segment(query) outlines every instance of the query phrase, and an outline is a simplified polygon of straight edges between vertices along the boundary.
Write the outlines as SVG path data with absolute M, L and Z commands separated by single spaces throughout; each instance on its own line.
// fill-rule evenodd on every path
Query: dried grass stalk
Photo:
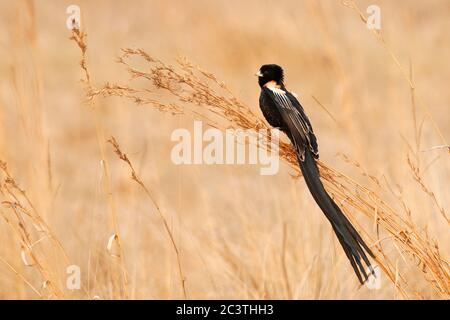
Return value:
M 269 129 L 268 125 L 247 105 L 234 96 L 227 86 L 213 75 L 192 64 L 185 57 L 178 57 L 176 65 L 170 65 L 152 56 L 142 49 L 125 48 L 117 61 L 127 69 L 132 81 L 137 79 L 146 84 L 140 87 L 130 82 L 126 85 L 108 83 L 97 89 L 90 84 L 90 76 L 86 64 L 86 46 L 83 34 L 75 30 L 72 39 L 78 43 L 82 53 L 81 68 L 84 70 L 88 84 L 87 97 L 91 103 L 95 98 L 116 96 L 129 99 L 138 105 L 148 105 L 160 111 L 191 116 L 203 120 L 210 126 L 223 129 L 231 128 L 238 129 Z M 382 246 L 382 242 L 391 241 L 398 254 L 409 263 L 409 267 L 413 266 L 419 269 L 423 279 L 434 293 L 446 298 L 450 297 L 450 275 L 448 262 L 440 253 L 438 244 L 416 226 L 409 215 L 404 217 L 389 206 L 378 194 L 320 161 L 319 165 L 321 176 L 327 189 L 333 197 L 342 204 L 343 210 L 355 226 L 359 226 L 353 214 L 355 212 L 374 220 L 378 230 L 375 235 L 370 231 L 358 228 L 371 240 L 378 264 L 403 296 L 408 298 L 411 294 L 422 298 L 422 293 L 409 284 L 397 265 L 397 261 L 393 263 Z M 295 152 L 289 143 L 280 140 L 279 151 L 281 159 L 300 175 Z M 128 164 L 132 173 L 132 177 L 144 190 L 148 190 L 135 172 L 130 162 L 120 150 L 116 141 L 112 138 L 110 141 L 119 157 Z M 137 58 L 144 62 L 145 68 L 136 67 Z M 380 239 L 381 230 L 386 233 L 387 237 Z M 366 175 L 371 179 L 379 184 L 373 176 Z M 180 274 L 184 288 L 184 279 L 181 271 Z M 160 93 L 164 93 L 165 99 L 162 99 Z M 160 213 L 164 221 L 164 216 Z

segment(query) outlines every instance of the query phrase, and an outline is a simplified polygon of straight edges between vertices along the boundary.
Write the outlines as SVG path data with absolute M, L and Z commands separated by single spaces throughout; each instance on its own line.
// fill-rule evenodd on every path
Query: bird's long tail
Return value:
M 374 257 L 372 252 L 352 225 L 333 200 L 326 191 L 321 181 L 317 165 L 310 151 L 306 147 L 304 161 L 299 160 L 300 167 L 306 183 L 312 195 L 316 202 L 330 222 L 334 231 L 360 282 L 362 284 L 367 280 L 368 276 L 363 263 L 369 268 L 370 273 L 374 274 L 373 269 L 366 254 L 367 252 L 373 259 Z

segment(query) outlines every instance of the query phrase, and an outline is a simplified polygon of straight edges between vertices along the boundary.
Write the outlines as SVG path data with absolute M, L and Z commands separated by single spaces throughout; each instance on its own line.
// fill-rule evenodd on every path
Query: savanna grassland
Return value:
M 80 1 L 0 1 L 0 299 L 448 299 L 450 295 L 449 154 L 450 4 L 447 0 L 357 1 L 308 0 L 270 1 Z M 287 87 L 297 93 L 314 126 L 319 142 L 322 175 L 325 185 L 375 253 L 381 275 L 374 287 L 360 286 L 330 226 L 305 187 L 285 136 L 280 147 L 281 163 L 278 175 L 262 176 L 257 165 L 174 165 L 170 156 L 174 143 L 170 138 L 174 128 L 192 129 L 194 118 L 218 128 L 267 128 L 258 107 L 259 88 L 253 75 L 263 63 L 277 63 L 285 67 Z M 381 32 L 366 28 L 366 8 L 374 3 L 381 8 Z M 81 30 L 68 31 L 66 8 L 73 3 L 81 7 Z M 81 287 L 72 291 L 66 282 L 79 266 Z

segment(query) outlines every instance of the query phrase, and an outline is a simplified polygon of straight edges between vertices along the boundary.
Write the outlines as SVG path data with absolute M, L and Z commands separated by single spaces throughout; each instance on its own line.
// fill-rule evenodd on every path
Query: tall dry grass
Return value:
M 437 99 L 420 88 L 428 83 L 419 79 L 413 62 L 404 65 L 395 53 L 395 41 L 388 41 L 382 32 L 363 42 L 380 46 L 380 52 L 364 51 L 373 62 L 385 53 L 388 80 L 376 78 L 377 71 L 364 64 L 352 73 L 340 55 L 345 48 L 337 39 L 330 22 L 331 12 L 342 10 L 338 15 L 340 23 L 348 23 L 338 35 L 357 37 L 355 30 L 371 34 L 352 12 L 358 13 L 364 23 L 363 3 L 306 2 L 301 4 L 308 12 L 303 17 L 319 28 L 323 45 L 304 38 L 304 44 L 293 48 L 277 34 L 266 33 L 227 14 L 224 4 L 177 3 L 172 5 L 189 11 L 201 8 L 208 14 L 222 9 L 222 19 L 212 24 L 211 36 L 192 27 L 211 49 L 220 46 L 213 41 L 236 30 L 252 40 L 253 48 L 230 37 L 225 43 L 238 49 L 239 59 L 229 59 L 229 69 L 244 73 L 246 62 L 256 69 L 267 57 L 253 58 L 253 50 L 266 50 L 266 38 L 287 51 L 302 51 L 306 63 L 293 56 L 271 55 L 290 65 L 298 62 L 311 77 L 310 86 L 320 86 L 326 78 L 314 74 L 334 74 L 337 91 L 332 101 L 343 108 L 334 107 L 322 92 L 315 93 L 310 103 L 320 107 L 312 119 L 319 131 L 319 141 L 333 141 L 335 145 L 321 143 L 322 157 L 320 168 L 326 187 L 376 253 L 376 264 L 382 269 L 381 288 L 373 290 L 358 285 L 328 225 L 304 188 L 292 149 L 285 139 L 280 145 L 280 155 L 284 163 L 278 176 L 262 179 L 252 167 L 179 168 L 169 163 L 170 131 L 180 126 L 190 126 L 194 118 L 217 128 L 268 128 L 256 106 L 256 83 L 240 85 L 244 88 L 255 87 L 253 99 L 233 93 L 239 87 L 241 74 L 217 77 L 180 56 L 171 64 L 167 63 L 173 52 L 152 55 L 143 49 L 123 48 L 116 68 L 112 58 L 104 60 L 102 46 L 77 29 L 71 35 L 80 50 L 66 49 L 73 54 L 67 59 L 74 67 L 81 51 L 82 86 L 75 84 L 77 71 L 69 82 L 74 103 L 63 92 L 53 96 L 54 85 L 44 72 L 59 61 L 40 56 L 38 35 L 43 29 L 36 28 L 36 15 L 46 10 L 30 1 L 24 1 L 17 7 L 23 15 L 15 29 L 12 46 L 15 50 L 9 75 L 15 99 L 2 95 L 1 173 L 2 231 L 3 248 L 0 252 L 0 271 L 6 275 L 0 282 L 4 298 L 374 298 L 448 298 L 450 291 L 448 253 L 448 157 L 445 137 L 448 132 L 433 116 L 432 100 Z M 292 17 L 282 8 L 272 12 L 271 18 L 285 23 L 286 36 L 300 32 L 297 17 Z M 82 271 L 81 290 L 67 290 L 66 266 L 79 265 Z M 381 97 L 385 106 L 393 104 L 399 108 L 370 108 L 379 101 L 378 91 L 389 91 L 390 80 L 400 92 Z M 400 139 L 385 140 L 384 133 L 374 135 L 384 142 L 375 142 L 368 131 L 389 131 L 391 125 Z M 359 71 L 374 76 L 367 84 L 373 91 L 358 90 Z M 167 14 L 162 21 L 178 25 L 168 6 L 155 4 L 154 9 Z M 427 6 L 438 25 L 443 2 L 436 1 Z M 398 13 L 406 7 L 383 3 L 384 12 Z M 250 4 L 242 5 L 242 14 L 252 9 L 263 18 L 266 13 Z M 72 105 L 52 114 L 51 101 Z M 164 39 L 177 39 L 167 26 Z M 288 68 L 288 87 L 297 87 L 293 81 Z M 419 35 L 424 25 L 409 27 Z M 332 129 L 326 124 L 318 119 L 332 119 Z M 119 52 L 118 42 L 111 41 L 114 52 Z M 113 10 L 126 11 L 120 2 Z M 234 88 L 223 83 L 222 79 L 230 79 Z M 389 18 L 383 15 L 389 35 Z M 443 103 L 449 97 L 439 90 Z M 88 26 L 91 38 L 96 32 Z M 422 70 L 432 84 L 434 79 Z M 249 75 L 243 82 L 255 81 Z M 350 147 L 339 141 L 352 141 Z M 412 12 L 410 19 L 418 19 Z

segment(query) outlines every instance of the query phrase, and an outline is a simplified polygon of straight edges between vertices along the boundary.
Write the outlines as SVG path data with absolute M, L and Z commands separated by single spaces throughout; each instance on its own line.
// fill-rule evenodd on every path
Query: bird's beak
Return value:
M 262 75 L 261 71 L 257 71 L 259 72 L 255 73 L 255 76 L 260 77 L 262 77 Z

